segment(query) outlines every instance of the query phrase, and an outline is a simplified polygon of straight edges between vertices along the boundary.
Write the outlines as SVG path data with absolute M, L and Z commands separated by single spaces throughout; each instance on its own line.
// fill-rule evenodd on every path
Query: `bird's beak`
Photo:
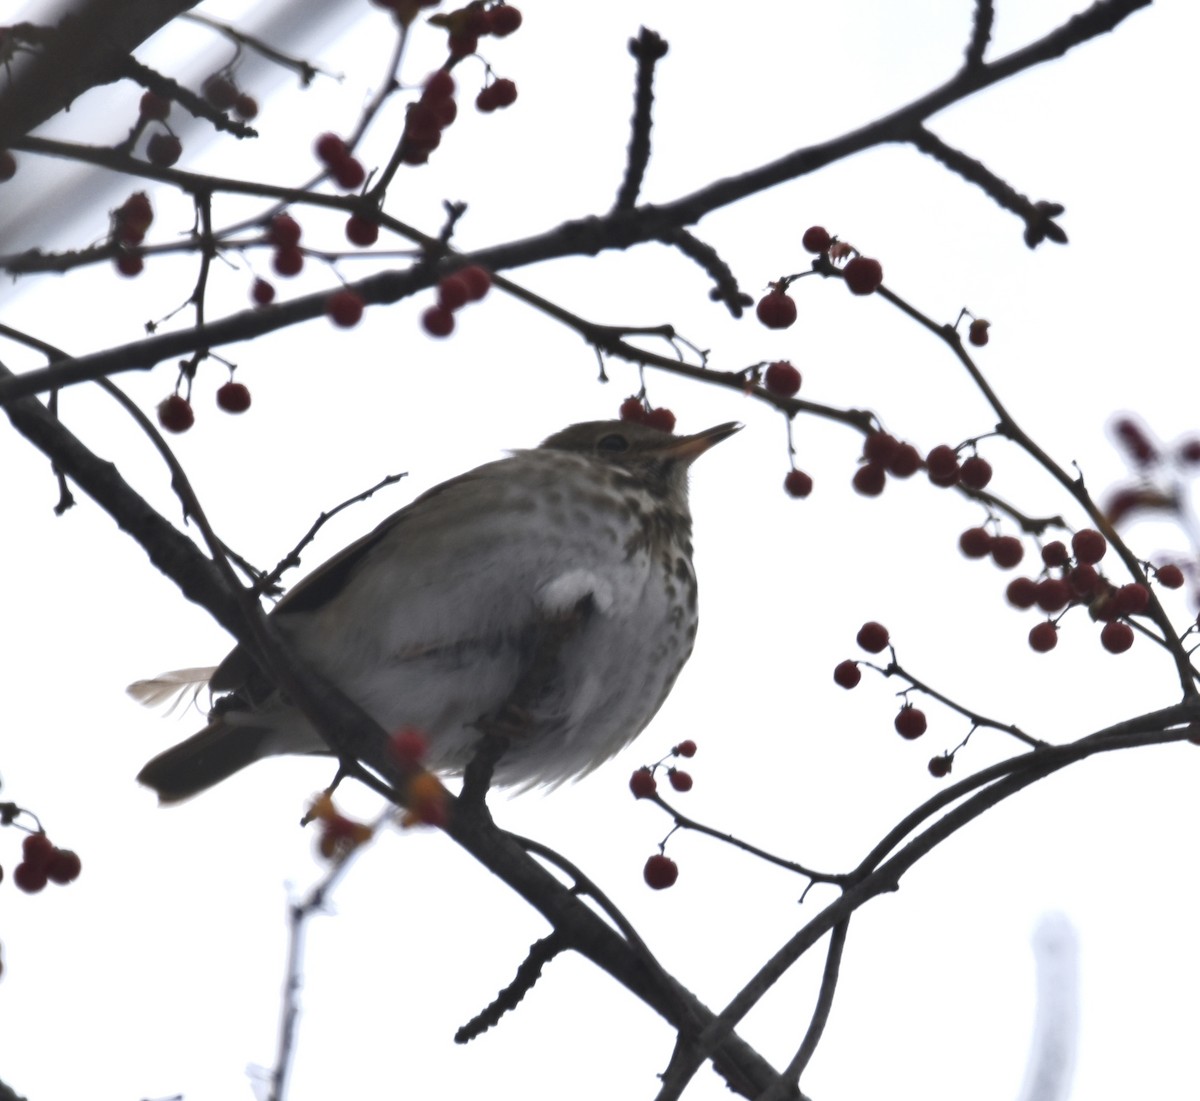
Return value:
M 744 427 L 741 422 L 728 422 L 691 435 L 678 437 L 665 445 L 664 450 L 673 458 L 679 458 L 689 464 L 713 446 L 729 438 Z

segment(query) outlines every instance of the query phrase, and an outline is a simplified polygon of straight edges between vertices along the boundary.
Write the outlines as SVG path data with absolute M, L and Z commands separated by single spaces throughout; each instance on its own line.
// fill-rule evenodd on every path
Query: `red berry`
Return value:
M 810 494 L 813 488 L 813 479 L 806 473 L 797 469 L 793 469 L 785 477 L 784 484 L 785 492 L 795 498 L 805 498 Z
M 455 82 L 450 72 L 440 69 L 430 74 L 425 82 L 421 98 L 425 101 L 448 99 L 453 96 L 455 89 Z
M 242 120 L 247 121 L 254 119 L 257 115 L 259 110 L 259 106 L 255 98 L 245 93 L 240 93 L 234 103 L 234 111 Z
M 521 26 L 523 19 L 521 11 L 510 5 L 506 4 L 493 8 L 488 12 L 487 29 L 493 36 L 504 37 L 513 33 Z
M 517 100 L 517 86 L 511 79 L 501 78 L 491 85 L 492 102 L 496 108 L 504 108 L 512 105 Z
M 460 59 L 475 53 L 478 47 L 478 39 L 476 34 L 450 34 L 447 43 L 450 56 L 455 59 Z
M 861 670 L 854 660 L 848 659 L 841 662 L 834 669 L 834 682 L 847 690 L 854 688 L 861 680 Z
M 205 80 L 202 86 L 202 95 L 216 110 L 225 111 L 234 106 L 238 96 L 238 90 L 232 81 L 222 74 L 214 73 Z
M 26 835 L 22 844 L 22 855 L 25 862 L 37 866 L 44 866 L 57 850 L 55 846 L 45 833 L 39 832 Z
M 471 265 L 460 270 L 456 275 L 468 284 L 468 301 L 477 301 L 486 296 L 492 284 L 492 277 L 490 272 L 478 265 Z
M 832 238 L 825 228 L 821 226 L 811 226 L 804 233 L 802 237 L 802 246 L 806 251 L 816 254 L 824 253 L 828 250 L 832 242 Z
M 288 277 L 294 276 L 302 270 L 304 262 L 303 254 L 299 248 L 291 246 L 277 248 L 273 255 L 273 267 L 276 273 L 281 276 Z
M 1042 561 L 1049 567 L 1065 566 L 1069 561 L 1070 555 L 1064 543 L 1057 539 L 1046 544 L 1041 551 Z
M 1094 592 L 1100 580 L 1099 575 L 1092 565 L 1085 563 L 1076 567 L 1066 575 L 1067 583 L 1075 594 L 1081 598 L 1087 598 Z
M 146 150 L 146 156 L 149 162 L 160 167 L 169 167 L 178 161 L 182 152 L 182 147 L 178 138 L 171 134 L 161 133 L 155 133 L 148 140 Z
M 1172 563 L 1158 567 L 1155 575 L 1159 584 L 1169 589 L 1178 589 L 1184 584 L 1184 576 L 1179 566 Z
M 46 875 L 49 880 L 57 884 L 65 884 L 73 881 L 79 876 L 81 869 L 81 861 L 78 855 L 72 850 L 56 850 L 46 867 Z
M 668 771 L 668 777 L 673 788 L 681 793 L 689 791 L 693 786 L 693 778 L 689 773 L 671 767 Z
M 920 454 L 912 444 L 902 442 L 886 465 L 889 473 L 897 477 L 906 478 L 911 476 L 920 468 L 921 462 Z
M 274 287 L 270 282 L 258 277 L 252 285 L 251 292 L 252 299 L 257 306 L 265 306 L 270 304 L 274 300 L 276 292 Z
M 412 726 L 405 726 L 393 733 L 389 741 L 389 747 L 394 757 L 404 765 L 410 767 L 419 766 L 428 753 L 428 740 L 421 730 Z
M 930 774 L 935 778 L 943 778 L 951 772 L 953 757 L 944 754 L 943 755 L 931 758 L 927 766 Z
M 119 208 L 112 214 L 114 235 L 122 244 L 135 245 L 140 243 L 153 220 L 153 212 L 144 191 L 133 195 Z
M 863 449 L 863 456 L 868 462 L 872 462 L 887 466 L 894 457 L 901 445 L 895 438 L 886 432 L 878 431 L 872 431 L 864 438 Z
M 991 465 L 984 459 L 976 454 L 963 461 L 960 470 L 960 481 L 966 486 L 976 489 L 983 489 L 991 480 L 993 473 Z
M 343 288 L 330 295 L 326 301 L 326 312 L 335 325 L 345 328 L 353 327 L 361 320 L 365 303 L 361 296 L 356 292 L 348 288 Z
M 631 775 L 629 785 L 634 797 L 639 799 L 649 797 L 657 791 L 657 784 L 651 768 L 643 767 L 634 771 Z
M 302 234 L 301 226 L 292 216 L 286 213 L 280 213 L 272 218 L 267 227 L 266 234 L 267 241 L 279 248 L 289 248 L 297 246 Z
M 761 323 L 772 329 L 782 329 L 791 326 L 797 318 L 797 308 L 795 302 L 782 290 L 773 290 L 759 300 L 756 309 L 756 314 Z
M 1057 629 L 1054 623 L 1048 620 L 1039 623 L 1032 628 L 1028 635 L 1029 644 L 1034 651 L 1041 653 L 1048 652 L 1056 647 L 1058 639 Z
M 956 451 L 947 445 L 943 444 L 934 447 L 928 454 L 925 461 L 929 478 L 932 483 L 941 487 L 948 487 L 957 483 L 960 476 L 960 470 Z
M 1036 601 L 1037 593 L 1037 582 L 1030 578 L 1020 577 L 1010 582 L 1006 589 L 1006 597 L 1011 604 L 1017 608 L 1024 609 L 1032 607 Z
M 1105 624 L 1101 632 L 1101 642 L 1103 647 L 1111 653 L 1118 654 L 1127 651 L 1132 645 L 1134 641 L 1134 633 L 1132 628 L 1127 624 L 1118 620 L 1114 620 Z
M 968 332 L 968 339 L 971 344 L 975 346 L 983 346 L 987 344 L 989 339 L 989 335 L 988 330 L 991 324 L 987 320 L 975 319 L 970 324 Z
M 27 862 L 20 862 L 15 868 L 13 874 L 13 882 L 21 890 L 30 894 L 40 892 L 46 885 L 48 877 L 46 865 L 34 865 Z
M 992 534 L 982 527 L 975 527 L 966 530 L 960 535 L 959 546 L 962 553 L 969 558 L 981 558 L 987 556 L 991 551 L 993 540 Z
M 164 121 L 169 115 L 171 108 L 171 99 L 148 90 L 141 97 L 139 111 L 141 117 L 149 120 Z
M 694 757 L 697 751 L 697 746 L 694 740 L 687 739 L 682 741 L 674 747 L 675 754 L 686 758 L 690 758 Z
M 332 174 L 339 186 L 345 190 L 350 191 L 357 189 L 365 180 L 365 170 L 360 162 L 354 157 L 348 156 L 342 160 L 331 166 Z
M 889 632 L 885 626 L 875 621 L 867 621 L 859 630 L 856 637 L 857 644 L 869 653 L 879 653 L 888 647 L 890 639 Z
M 1145 611 L 1149 601 L 1149 590 L 1143 585 L 1139 583 L 1131 583 L 1122 586 L 1117 590 L 1113 598 L 1115 616 L 1137 615 Z
M 1100 561 L 1105 555 L 1107 548 L 1107 542 L 1101 533 L 1092 529 L 1084 529 L 1075 533 L 1072 539 L 1072 547 L 1075 557 L 1079 563 L 1094 564 Z
M 1067 606 L 1071 597 L 1071 590 L 1067 583 L 1061 579 L 1047 578 L 1039 582 L 1036 587 L 1036 603 L 1044 611 L 1050 613 L 1059 611 Z
M 1019 538 L 1012 536 L 999 536 L 992 541 L 991 552 L 994 563 L 999 567 L 1005 569 L 1014 568 L 1022 559 L 1024 555 L 1024 546 Z
M 910 740 L 920 737 L 927 729 L 927 721 L 924 712 L 911 706 L 906 705 L 900 710 L 894 721 L 895 730 L 903 737 Z
M 644 867 L 644 878 L 647 885 L 656 890 L 670 888 L 678 879 L 678 867 L 674 861 L 662 854 L 655 854 L 648 859 Z
M 346 159 L 349 155 L 348 149 L 344 140 L 339 136 L 333 133 L 324 133 L 317 140 L 315 144 L 315 151 L 318 158 L 328 166 L 332 167 Z
M 194 414 L 190 403 L 179 394 L 172 394 L 162 401 L 157 408 L 158 419 L 161 426 L 170 432 L 181 433 L 189 429 L 194 422 Z
M 17 169 L 17 163 L 11 152 L 7 150 L 0 150 L 0 182 L 5 182 L 13 177 Z
M 140 252 L 122 250 L 118 252 L 114 259 L 115 266 L 119 273 L 127 277 L 134 277 L 141 273 L 144 268 L 144 260 Z
M 847 287 L 855 295 L 870 295 L 882 284 L 883 273 L 880 261 L 862 256 L 857 256 L 846 263 L 843 273 Z
M 427 104 L 439 128 L 443 130 L 451 125 L 457 117 L 458 109 L 455 101 L 451 98 L 429 99 Z
M 452 332 L 455 326 L 454 316 L 452 312 L 440 306 L 431 306 L 422 314 L 422 325 L 429 334 L 436 337 L 446 337 Z
M 866 496 L 879 496 L 883 491 L 886 480 L 886 471 L 882 465 L 874 463 L 866 463 L 857 469 L 852 479 L 852 485 L 857 492 Z
M 438 284 L 438 303 L 442 308 L 453 311 L 462 307 L 469 299 L 469 288 L 466 281 L 458 274 L 443 277 Z
M 408 106 L 405 124 L 404 135 L 406 139 L 432 149 L 440 142 L 440 126 L 436 115 L 431 105 L 421 100 Z
M 247 410 L 251 404 L 251 393 L 245 385 L 231 380 L 222 385 L 216 393 L 217 404 L 222 410 L 234 414 L 238 414 Z
M 650 427 L 669 433 L 674 431 L 676 420 L 675 416 L 671 410 L 661 407 L 648 410 L 642 423 Z
M 767 390 L 773 394 L 784 397 L 790 397 L 797 393 L 801 386 L 801 376 L 798 370 L 788 361 L 772 362 L 767 368 L 764 377 L 764 382 Z
M 619 408 L 619 416 L 621 420 L 639 423 L 644 421 L 646 413 L 643 403 L 637 396 L 631 396 L 623 401 Z

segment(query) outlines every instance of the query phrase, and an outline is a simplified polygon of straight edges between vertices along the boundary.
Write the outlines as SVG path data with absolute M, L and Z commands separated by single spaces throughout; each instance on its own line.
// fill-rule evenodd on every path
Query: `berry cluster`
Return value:
M 486 36 L 505 37 L 515 32 L 524 20 L 519 9 L 511 5 L 500 3 L 488 7 L 480 0 L 473 0 L 464 7 L 449 13 L 435 15 L 429 22 L 448 30 L 448 50 L 451 58 L 457 60 L 477 52 L 479 38 Z M 393 6 L 394 1 L 383 6 Z
M 676 424 L 676 417 L 670 409 L 665 407 L 650 407 L 644 399 L 635 395 L 624 399 L 619 408 L 619 419 L 645 425 L 669 433 L 673 432 Z
M 894 720 L 894 728 L 904 739 L 915 740 L 927 731 L 927 717 L 923 711 L 915 707 L 906 700 Z M 856 641 L 861 648 L 871 654 L 879 654 L 891 646 L 890 633 L 884 625 L 875 621 L 868 621 L 862 625 L 856 636 Z M 862 675 L 859 663 L 853 659 L 845 659 L 834 667 L 833 678 L 835 683 L 849 691 L 860 683 Z
M 1044 567 L 1040 578 L 1018 577 L 1006 589 L 1007 602 L 1020 609 L 1036 608 L 1057 619 L 1047 619 L 1035 625 L 1029 632 L 1028 641 L 1034 651 L 1042 653 L 1055 649 L 1058 639 L 1058 622 L 1072 606 L 1086 605 L 1092 619 L 1102 623 L 1100 638 L 1102 646 L 1113 654 L 1123 653 L 1133 645 L 1135 634 L 1127 619 L 1145 612 L 1149 601 L 1149 590 L 1138 582 L 1115 586 L 1096 567 L 1106 553 L 1108 545 L 1103 535 L 1094 529 L 1082 529 L 1073 535 L 1070 549 L 1061 541 L 1055 540 L 1044 545 L 1041 554 Z M 1156 581 L 1167 588 L 1179 587 L 1184 581 L 1178 566 L 1168 564 L 1153 570 Z
M 512 105 L 517 99 L 517 86 L 511 79 L 501 78 L 495 80 L 480 91 L 475 100 L 477 109 L 483 113 L 490 113 L 498 109 L 505 108 Z
M 26 835 L 22 849 L 22 860 L 13 871 L 13 881 L 18 888 L 27 893 L 39 893 L 48 883 L 67 884 L 78 878 L 81 870 L 81 860 L 74 851 L 57 848 L 43 831 Z
M 629 780 L 630 790 L 636 799 L 653 797 L 657 791 L 656 773 L 670 757 L 692 758 L 698 750 L 695 741 L 687 738 L 672 748 L 670 754 L 652 766 L 644 766 L 634 771 Z M 679 870 L 677 864 L 662 853 L 660 845 L 660 852 L 649 857 L 643 869 L 643 877 L 648 886 L 656 890 L 668 889 L 676 882 Z M 677 791 L 682 793 L 692 790 L 693 779 L 690 773 L 673 766 L 666 766 L 666 774 L 671 785 Z
M 203 83 L 202 94 L 205 100 L 218 111 L 225 112 L 231 110 L 244 121 L 250 121 L 258 115 L 259 106 L 255 99 L 238 88 L 231 71 L 227 70 L 211 74 Z
M 192 427 L 195 419 L 194 410 L 188 398 L 177 392 L 169 395 L 157 405 L 157 417 L 160 425 L 167 431 L 178 434 L 186 431 Z M 246 385 L 231 379 L 218 388 L 216 395 L 217 406 L 225 412 L 232 414 L 245 413 L 251 406 L 251 393 Z
M 491 273 L 479 265 L 469 265 L 452 274 L 442 277 L 438 284 L 438 303 L 426 309 L 422 316 L 422 324 L 427 333 L 436 337 L 447 337 L 455 328 L 454 313 L 468 303 L 481 300 L 489 291 L 492 281 Z
M 128 197 L 122 206 L 111 212 L 110 239 L 120 248 L 113 260 L 117 269 L 123 276 L 132 277 L 138 275 L 143 269 L 144 264 L 142 254 L 136 248 L 143 240 L 146 232 L 153 221 L 154 215 L 149 199 L 145 192 L 135 192 Z
M 657 792 L 657 782 L 654 774 L 672 757 L 692 758 L 698 750 L 694 740 L 686 739 L 673 747 L 669 754 L 653 766 L 643 766 L 632 773 L 629 784 L 632 794 L 638 799 L 650 797 Z M 670 765 L 667 769 L 668 780 L 674 789 L 682 793 L 691 790 L 694 781 L 691 774 Z
M 318 137 L 314 147 L 317 157 L 326 167 L 332 177 L 343 190 L 354 191 L 362 185 L 366 176 L 364 167 L 350 152 L 344 140 L 338 134 L 326 133 Z
M 408 106 L 401 153 L 402 162 L 409 165 L 418 165 L 426 163 L 431 152 L 440 144 L 442 131 L 451 125 L 457 116 L 457 106 L 454 99 L 455 83 L 450 73 L 443 69 L 438 69 L 427 78 L 420 99 Z
M 275 272 L 284 277 L 293 277 L 302 270 L 304 263 L 304 256 L 299 246 L 302 230 L 300 225 L 289 213 L 283 212 L 273 217 L 267 227 L 264 240 L 274 248 L 272 263 Z
M 861 255 L 849 245 L 836 239 L 823 226 L 815 225 L 808 228 L 802 236 L 802 245 L 806 251 L 820 255 L 828 255 L 832 261 L 847 260 L 841 272 L 848 288 L 855 295 L 868 295 L 873 293 L 882 285 L 883 275 L 882 265 L 878 260 Z
M 852 479 L 853 489 L 866 496 L 878 496 L 884 489 L 887 476 L 906 478 L 912 476 L 922 465 L 920 454 L 911 444 L 900 441 L 886 432 L 874 431 L 865 436 L 862 455 L 863 464 L 858 467 Z

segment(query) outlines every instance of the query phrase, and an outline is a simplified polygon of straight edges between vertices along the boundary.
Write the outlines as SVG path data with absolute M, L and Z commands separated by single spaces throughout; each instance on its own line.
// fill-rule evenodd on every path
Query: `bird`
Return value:
M 503 733 L 508 745 L 494 769 L 493 784 L 512 788 L 553 787 L 591 771 L 634 740 L 656 714 L 692 651 L 697 625 L 697 600 L 687 488 L 691 462 L 743 426 L 731 421 L 691 435 L 675 435 L 643 423 L 619 420 L 573 424 L 532 449 L 517 450 L 430 489 L 300 580 L 270 612 L 271 619 L 298 656 L 345 693 L 388 732 L 415 727 L 427 740 L 426 768 L 449 775 L 463 771 L 486 731 Z M 259 760 L 279 754 L 330 753 L 319 733 L 239 645 L 217 667 L 185 670 L 132 684 L 129 693 L 146 704 L 156 704 L 188 684 L 207 685 L 215 700 L 204 729 L 151 759 L 136 777 L 166 804 L 187 800 Z

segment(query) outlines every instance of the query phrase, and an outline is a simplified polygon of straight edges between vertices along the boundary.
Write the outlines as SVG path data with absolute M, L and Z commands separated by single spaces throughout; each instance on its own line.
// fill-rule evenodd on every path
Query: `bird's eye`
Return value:
M 617 433 L 613 433 L 605 436 L 597 443 L 598 450 L 613 452 L 619 452 L 627 450 L 629 446 L 629 442 L 625 436 Z

